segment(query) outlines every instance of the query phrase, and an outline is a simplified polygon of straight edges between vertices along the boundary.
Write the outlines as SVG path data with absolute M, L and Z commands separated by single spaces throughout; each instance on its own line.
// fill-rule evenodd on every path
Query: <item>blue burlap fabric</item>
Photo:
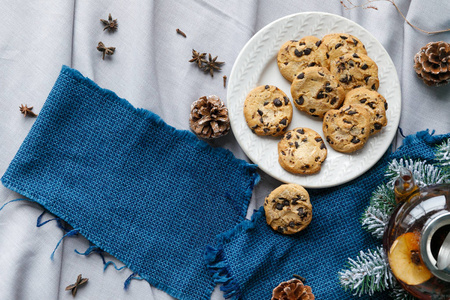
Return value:
M 31 130 L 2 178 L 2 183 L 8 188 L 17 192 L 42 205 L 49 211 L 67 222 L 90 241 L 123 262 L 132 270 L 156 287 L 179 299 L 209 299 L 215 284 L 207 271 L 203 256 L 207 244 L 212 244 L 216 235 L 232 228 L 245 218 L 253 187 L 259 178 L 256 172 L 256 167 L 234 157 L 231 152 L 224 149 L 216 149 L 197 139 L 191 132 L 176 130 L 150 111 L 135 108 L 128 102 L 110 91 L 103 89 L 77 71 L 63 66 L 61 73 Z
M 216 281 L 223 284 L 224 296 L 233 299 L 270 299 L 274 288 L 280 283 L 293 278 L 293 273 L 306 277 L 306 284 L 310 286 L 317 299 L 322 300 L 337 299 L 341 300 L 359 298 L 344 290 L 339 286 L 338 272 L 344 268 L 348 257 L 355 258 L 361 250 L 373 249 L 382 244 L 363 229 L 359 221 L 365 208 L 368 206 L 370 197 L 375 188 L 383 182 L 388 162 L 395 158 L 408 158 L 426 160 L 430 163 L 435 163 L 435 146 L 450 136 L 450 134 L 434 136 L 425 131 L 405 138 L 402 146 L 395 153 L 386 153 L 376 165 L 362 176 L 342 186 L 323 190 L 309 190 L 313 211 L 313 219 L 308 228 L 294 236 L 283 235 L 274 231 L 267 225 L 263 208 L 255 212 L 251 220 L 246 220 L 233 229 L 218 236 L 216 244 L 207 250 L 206 255 L 208 266 Z M 386 293 L 379 293 L 372 296 L 364 296 L 360 299 L 390 299 Z

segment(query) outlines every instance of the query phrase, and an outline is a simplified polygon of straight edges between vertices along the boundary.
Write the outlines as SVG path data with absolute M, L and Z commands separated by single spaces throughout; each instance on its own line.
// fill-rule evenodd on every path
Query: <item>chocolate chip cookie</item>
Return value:
M 283 234 L 294 234 L 306 228 L 310 223 L 312 219 L 312 206 L 310 202 L 310 198 L 308 193 L 301 185 L 295 184 L 283 184 L 271 192 L 265 199 L 264 207 L 267 224 L 277 231 Z
M 320 39 L 314 36 L 306 36 L 299 40 L 290 40 L 283 44 L 280 49 L 277 56 L 277 61 L 280 72 L 288 81 L 292 82 L 293 78 L 305 68 L 315 66 L 327 66 L 328 64 L 324 51 L 318 51 L 321 41 Z
M 339 57 L 347 53 L 367 54 L 365 47 L 359 39 L 352 35 L 344 33 L 335 33 L 326 35 L 322 38 L 322 42 L 317 52 L 323 53 L 326 57 L 329 63 Z
M 354 53 L 348 53 L 335 60 L 330 62 L 330 71 L 339 81 L 344 90 L 347 92 L 354 88 L 361 87 L 365 87 L 372 90 L 377 90 L 379 86 L 378 72 L 378 68 L 375 62 L 370 58 L 367 55 Z
M 323 124 L 323 132 L 327 142 L 334 150 L 345 153 L 350 153 L 363 148 L 369 137 L 370 133 L 370 113 L 363 105 L 349 105 L 341 107 L 339 110 L 330 110 L 325 114 Z
M 323 115 L 329 110 L 339 108 L 344 100 L 345 96 L 344 90 L 340 85 L 337 79 L 331 74 L 329 70 L 323 67 L 308 67 L 296 76 L 291 85 L 291 94 L 296 108 L 309 114 L 316 117 L 323 118 Z
M 279 136 L 284 134 L 291 121 L 292 117 L 293 109 L 289 99 L 285 93 L 277 87 L 270 85 L 255 87 L 247 96 L 244 103 L 244 114 L 247 124 L 252 131 L 254 133 L 261 136 Z
M 344 104 L 342 105 L 350 105 L 359 104 L 365 106 L 371 115 L 370 122 L 370 136 L 380 131 L 383 127 L 387 125 L 386 109 L 388 109 L 388 105 L 385 98 L 377 92 L 366 88 L 357 88 L 348 92 L 345 97 Z
M 285 134 L 278 144 L 278 148 L 279 164 L 286 170 L 292 173 L 299 174 L 313 174 L 319 172 L 322 164 L 325 160 L 327 156 L 327 149 L 324 142 L 319 134 L 313 130 L 308 128 L 300 128 L 300 127 L 289 131 Z

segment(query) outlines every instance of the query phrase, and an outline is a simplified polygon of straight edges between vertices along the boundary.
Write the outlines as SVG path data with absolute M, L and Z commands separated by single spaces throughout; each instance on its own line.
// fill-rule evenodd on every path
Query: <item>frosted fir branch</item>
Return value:
M 394 209 L 396 205 L 395 199 L 395 195 L 393 189 L 384 184 L 383 184 L 379 186 L 378 186 L 374 192 L 372 194 L 370 200 L 370 206 L 387 211 L 389 213 L 391 213 Z
M 369 206 L 364 213 L 362 219 L 361 223 L 363 228 L 365 229 L 378 239 L 382 239 L 391 214 L 382 209 L 376 208 L 372 206 Z
M 395 159 L 390 163 L 386 172 L 385 176 L 389 178 L 387 185 L 389 188 L 393 189 L 394 183 L 396 179 L 399 175 L 400 168 L 404 167 L 410 170 L 412 173 L 416 183 L 420 187 L 422 187 L 430 184 L 434 184 L 445 183 L 450 182 L 450 175 L 445 173 L 437 166 L 429 164 L 425 161 L 414 161 L 411 159 L 404 160 L 402 157 L 399 161 Z
M 396 205 L 395 200 L 395 196 L 392 188 L 390 188 L 384 184 L 377 187 L 375 191 L 372 194 L 369 205 L 364 212 L 361 218 L 362 227 L 365 229 L 377 238 L 382 238 L 387 224 L 392 213 Z
M 395 280 L 391 272 L 386 259 L 386 256 L 381 246 L 374 250 L 369 250 L 366 252 L 360 251 L 359 255 L 355 260 L 348 257 L 348 269 L 342 270 L 338 273 L 340 283 L 344 290 L 348 290 L 352 291 L 354 295 L 360 296 L 364 294 L 372 295 L 376 292 L 385 290 L 393 286 Z
M 438 161 L 438 165 L 444 168 L 448 172 L 450 172 L 450 138 L 449 138 L 441 144 L 437 146 L 435 156 Z
M 418 298 L 416 298 L 411 295 L 405 290 L 403 289 L 397 281 L 396 280 L 389 295 L 393 300 L 415 300 Z

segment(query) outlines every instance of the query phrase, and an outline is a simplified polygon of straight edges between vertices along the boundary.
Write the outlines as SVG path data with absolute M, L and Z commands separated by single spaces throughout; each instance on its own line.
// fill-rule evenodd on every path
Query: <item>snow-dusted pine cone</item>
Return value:
M 198 136 L 202 138 L 209 139 L 215 138 L 226 135 L 230 129 L 230 124 L 228 115 L 228 111 L 224 103 L 220 100 L 218 96 L 212 95 L 208 97 L 204 96 L 193 102 L 191 107 L 190 122 L 190 129 Z
M 442 41 L 432 42 L 421 48 L 414 58 L 414 68 L 419 77 L 429 86 L 437 86 L 445 84 L 450 81 L 450 44 Z
M 305 286 L 301 280 L 297 279 L 292 279 L 288 281 L 280 283 L 273 291 L 272 300 L 312 300 L 316 298 L 312 293 L 311 287 Z

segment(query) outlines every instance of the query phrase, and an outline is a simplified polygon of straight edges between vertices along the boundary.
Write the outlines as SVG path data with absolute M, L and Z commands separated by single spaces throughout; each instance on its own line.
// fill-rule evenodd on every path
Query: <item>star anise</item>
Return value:
M 37 115 L 33 112 L 32 111 L 33 107 L 27 107 L 26 103 L 25 105 L 21 104 L 21 106 L 19 108 L 21 113 L 24 114 L 24 117 L 28 116 L 32 117 L 36 117 Z
M 211 54 L 209 54 L 209 61 L 205 63 L 203 69 L 205 72 L 209 72 L 212 78 L 215 75 L 213 74 L 215 70 L 221 70 L 221 69 L 220 65 L 224 64 L 224 62 L 216 61 L 218 57 L 219 56 L 212 58 Z
M 75 283 L 68 286 L 64 289 L 67 291 L 71 290 L 73 296 L 75 297 L 79 286 L 80 286 L 87 283 L 88 282 L 88 278 L 82 278 L 82 276 L 83 275 L 79 274 Z
M 103 52 L 103 60 L 105 57 L 105 55 L 113 55 L 115 51 L 115 47 L 107 47 L 100 41 L 98 44 L 97 49 L 98 51 Z
M 192 59 L 189 60 L 189 62 L 193 62 L 197 64 L 199 68 L 202 68 L 204 63 L 207 63 L 207 60 L 205 59 L 206 55 L 206 53 L 202 53 L 195 51 L 197 50 L 192 49 Z
M 100 20 L 105 26 L 103 30 L 114 31 L 118 28 L 118 26 L 117 19 L 112 20 L 111 14 L 109 14 L 108 20 L 100 19 Z

